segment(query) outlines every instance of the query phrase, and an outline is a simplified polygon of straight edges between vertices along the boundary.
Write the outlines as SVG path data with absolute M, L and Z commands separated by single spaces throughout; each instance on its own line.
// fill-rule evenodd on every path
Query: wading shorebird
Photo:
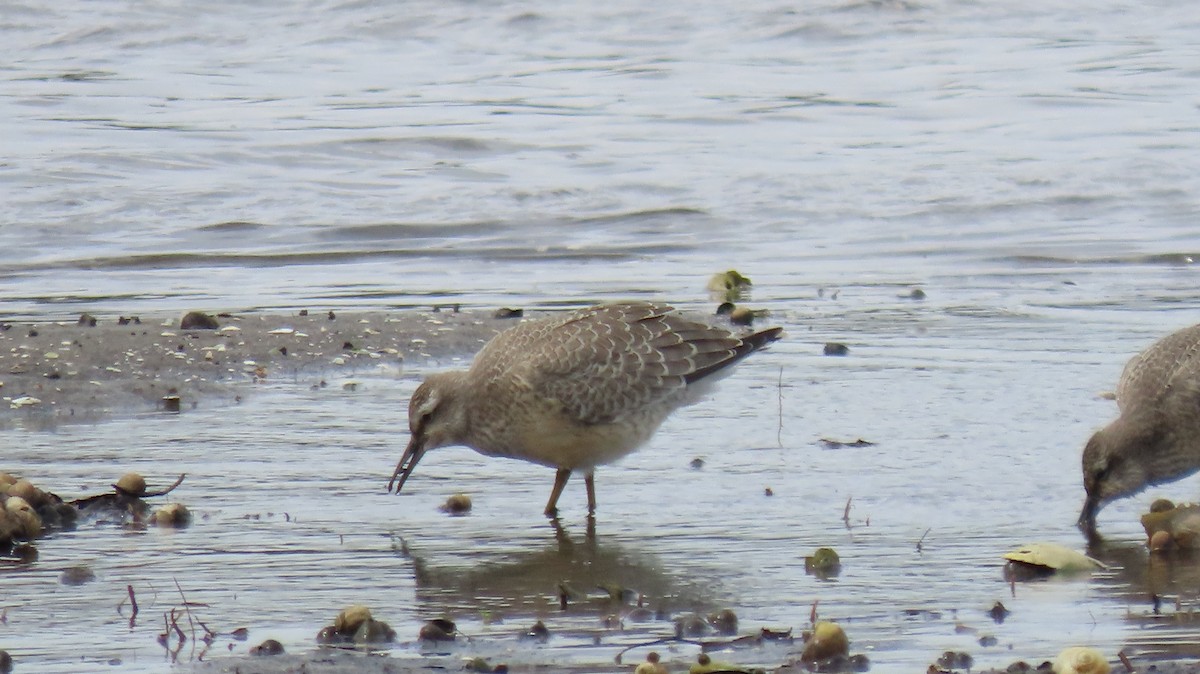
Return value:
M 432 374 L 414 391 L 409 404 L 410 440 L 387 487 L 398 494 L 427 450 L 450 445 L 465 445 L 485 455 L 514 458 L 556 468 L 556 479 L 544 514 L 556 517 L 558 500 L 573 471 L 584 471 L 589 515 L 595 512 L 594 470 L 598 466 L 618 460 L 649 440 L 663 421 L 677 408 L 696 402 L 737 362 L 779 338 L 783 328 L 775 327 L 740 337 L 722 328 L 685 318 L 670 306 L 640 302 L 601 305 L 520 324 L 493 337 L 475 357 L 468 370 Z
M 1147 487 L 1183 478 L 1200 470 L 1200 324 L 1177 331 L 1161 339 L 1130 360 L 1123 370 L 1116 392 L 1120 416 L 1091 437 L 1083 451 L 1082 466 L 1086 498 L 1078 523 L 1090 538 L 1097 538 L 1096 517 L 1102 507 L 1114 500 L 1132 495 Z

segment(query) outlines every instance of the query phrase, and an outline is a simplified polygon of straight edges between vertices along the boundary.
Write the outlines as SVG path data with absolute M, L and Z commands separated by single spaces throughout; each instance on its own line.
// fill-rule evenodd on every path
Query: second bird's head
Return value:
M 1135 494 L 1150 485 L 1171 479 L 1174 475 L 1160 459 L 1159 438 L 1153 434 L 1128 434 L 1124 428 L 1111 425 L 1094 433 L 1085 447 L 1082 457 L 1083 480 L 1086 496 L 1078 524 L 1091 538 L 1097 537 L 1096 518 L 1101 509 L 1112 501 Z

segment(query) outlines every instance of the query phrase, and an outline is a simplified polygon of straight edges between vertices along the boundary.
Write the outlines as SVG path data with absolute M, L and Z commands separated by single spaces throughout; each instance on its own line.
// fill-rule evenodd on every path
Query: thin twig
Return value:
M 176 488 L 184 481 L 186 474 L 181 474 L 177 480 L 171 485 L 163 490 L 155 492 L 145 492 L 140 496 L 147 497 L 154 497 L 166 495 Z
M 844 522 L 847 527 L 849 526 L 849 513 L 851 508 L 852 500 L 852 496 L 849 496 L 844 509 L 843 518 L 842 518 Z
M 623 649 L 616 655 L 614 659 L 617 664 L 622 664 L 623 655 L 629 651 L 638 648 L 659 645 L 669 643 L 686 643 L 701 646 L 703 646 L 703 642 L 674 636 L 670 636 L 650 641 L 631 645 Z
M 916 544 L 916 551 L 920 553 L 922 550 L 922 544 L 928 534 L 931 530 L 931 527 L 926 529 Z
M 186 598 L 182 589 L 177 579 L 173 577 L 173 580 L 180 594 L 183 606 L 183 609 L 188 620 L 192 639 L 193 657 L 194 653 L 196 638 L 195 620 L 194 622 L 190 609 L 190 605 Z
M 134 628 L 139 609 L 132 584 L 126 586 L 132 611 L 129 620 L 129 624 L 130 630 Z
M 783 367 L 780 366 L 777 387 L 778 420 L 777 431 L 777 446 L 783 448 L 782 440 L 783 420 L 783 401 L 782 397 L 783 383 Z

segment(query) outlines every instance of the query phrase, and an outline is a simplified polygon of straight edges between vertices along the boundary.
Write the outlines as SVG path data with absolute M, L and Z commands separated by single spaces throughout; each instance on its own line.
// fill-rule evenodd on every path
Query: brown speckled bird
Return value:
M 1086 499 L 1078 523 L 1091 538 L 1096 536 L 1096 515 L 1108 502 L 1137 493 L 1147 487 L 1183 478 L 1200 470 L 1200 329 L 1200 325 L 1182 329 L 1163 338 L 1130 360 L 1124 369 L 1116 393 L 1120 416 L 1093 435 L 1082 453 L 1082 468 Z
M 399 493 L 426 450 L 451 445 L 466 445 L 485 455 L 514 458 L 557 468 L 555 483 L 544 512 L 553 518 L 557 513 L 557 501 L 573 471 L 584 471 L 589 513 L 595 513 L 594 467 L 616 461 L 646 442 L 673 410 L 697 401 L 728 368 L 781 336 L 782 328 L 772 328 L 741 337 L 722 328 L 687 319 L 669 306 L 640 302 L 601 305 L 520 324 L 494 337 L 476 356 L 469 370 L 432 374 L 416 389 L 409 403 L 410 441 L 387 487 Z

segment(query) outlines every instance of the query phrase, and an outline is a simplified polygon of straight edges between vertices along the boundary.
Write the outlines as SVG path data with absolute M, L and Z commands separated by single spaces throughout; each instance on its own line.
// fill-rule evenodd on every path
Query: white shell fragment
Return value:
M 31 406 L 39 404 L 43 401 L 39 399 L 31 396 L 22 396 L 12 399 L 10 404 L 12 409 L 17 409 L 23 407 Z
M 1010 561 L 1044 567 L 1058 571 L 1086 571 L 1101 568 L 1106 568 L 1104 564 L 1082 553 L 1062 545 L 1051 543 L 1030 543 L 1003 555 L 1003 558 Z

